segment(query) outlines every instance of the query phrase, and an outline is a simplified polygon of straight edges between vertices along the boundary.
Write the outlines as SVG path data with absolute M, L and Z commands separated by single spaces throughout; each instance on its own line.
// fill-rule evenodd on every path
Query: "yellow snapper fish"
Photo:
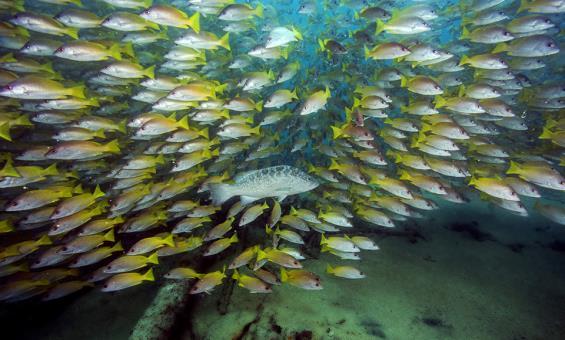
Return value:
M 101 291 L 105 292 L 109 292 L 121 290 L 127 288 L 138 285 L 145 281 L 154 281 L 153 269 L 149 269 L 148 271 L 143 274 L 135 273 L 123 273 L 115 275 L 110 278 L 106 280 L 102 287 Z
M 272 291 L 271 286 L 258 278 L 243 274 L 240 274 L 236 269 L 231 277 L 237 282 L 238 286 L 242 287 L 246 289 L 251 293 L 271 293 Z

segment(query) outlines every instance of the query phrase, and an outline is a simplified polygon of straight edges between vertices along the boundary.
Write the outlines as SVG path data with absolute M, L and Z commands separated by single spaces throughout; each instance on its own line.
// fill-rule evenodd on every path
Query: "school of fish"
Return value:
M 290 1 L 176 0 L 0 0 L 0 301 L 54 300 L 91 287 L 110 293 L 161 277 L 173 280 L 194 280 L 189 293 L 209 293 L 230 278 L 250 293 L 270 293 L 275 285 L 288 284 L 304 289 L 322 290 L 320 276 L 304 268 L 305 250 L 317 236 L 321 251 L 331 253 L 335 261 L 327 264 L 327 273 L 345 279 L 362 279 L 366 274 L 346 261 L 361 260 L 361 252 L 379 249 L 371 238 L 355 235 L 354 225 L 361 222 L 379 228 L 391 228 L 412 219 L 420 219 L 444 202 L 463 203 L 474 196 L 520 216 L 539 214 L 558 224 L 565 225 L 565 84 L 561 26 L 565 10 L 565 0 L 376 1 L 373 7 L 360 0 Z M 161 276 L 152 271 L 161 262 L 185 255 L 220 256 L 232 249 L 223 270 L 202 273 L 191 267 L 173 266 Z M 263 235 L 263 241 L 234 251 L 244 228 Z

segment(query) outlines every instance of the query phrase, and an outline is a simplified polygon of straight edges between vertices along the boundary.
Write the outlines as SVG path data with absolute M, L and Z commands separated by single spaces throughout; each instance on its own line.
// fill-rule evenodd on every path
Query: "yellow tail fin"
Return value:
M 78 39 L 78 28 L 68 28 L 64 31 L 64 35 L 65 34 L 73 38 L 74 39 Z
M 220 46 L 229 51 L 231 51 L 230 45 L 229 42 L 229 33 L 226 33 L 219 41 L 219 46 Z
M 187 25 L 193 29 L 196 33 L 199 33 L 200 31 L 200 14 L 199 12 L 195 12 L 187 21 Z
M 377 20 L 376 24 L 377 22 L 376 28 L 375 35 L 379 35 L 381 33 L 385 30 L 385 24 L 382 20 L 378 19 Z
M 106 150 L 107 152 L 119 154 L 120 152 L 120 148 L 119 143 L 117 139 L 115 139 L 105 145 Z
M 155 78 L 155 65 L 153 65 L 144 70 L 144 76 L 145 74 L 148 78 L 153 79 Z
M 153 272 L 153 270 L 151 267 L 146 273 L 142 275 L 142 280 L 145 281 L 154 281 L 155 279 Z
M 258 17 L 263 17 L 264 7 L 259 3 L 256 8 L 254 12 L 255 12 L 254 14 Z

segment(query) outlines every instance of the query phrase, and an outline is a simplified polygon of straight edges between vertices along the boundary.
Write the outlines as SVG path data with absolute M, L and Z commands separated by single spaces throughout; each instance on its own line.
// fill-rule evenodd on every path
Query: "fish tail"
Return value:
M 435 109 L 445 107 L 447 104 L 447 100 L 441 96 L 436 96 L 435 99 Z
M 10 135 L 10 127 L 9 123 L 2 123 L 4 124 L 0 124 L 0 138 L 4 139 L 5 140 L 12 141 L 12 139 Z
M 73 87 L 69 89 L 69 95 L 75 97 L 82 99 L 86 99 L 85 92 L 86 87 L 83 85 L 78 86 L 74 87 Z
M 288 48 L 283 48 L 281 51 L 281 55 L 285 60 L 288 59 Z
M 470 60 L 468 56 L 464 55 L 461 58 L 459 65 L 460 66 L 467 64 L 470 64 Z
M 470 35 L 470 33 L 468 29 L 464 26 L 462 28 L 462 33 L 460 37 L 460 40 L 464 40 L 469 39 Z
M 551 139 L 552 133 L 547 127 L 543 127 L 543 132 L 540 134 L 539 139 Z
M 297 30 L 293 25 L 291 28 L 296 38 L 296 39 L 301 40 L 303 40 L 303 36 L 301 32 Z
M 109 53 L 111 57 L 119 61 L 122 60 L 121 52 L 121 48 L 119 44 L 117 43 L 113 45 L 112 45 L 109 50 Z
M 230 239 L 229 238 L 230 243 L 235 243 L 239 241 L 237 234 L 238 233 L 234 233 Z
M 45 176 L 55 176 L 59 174 L 56 163 L 53 163 L 42 171 L 42 175 Z
M 149 263 L 155 264 L 159 264 L 158 257 L 158 253 L 156 252 L 154 253 L 148 257 L 147 258 L 146 262 Z
M 400 174 L 400 178 L 398 179 L 403 180 L 407 180 L 409 181 L 413 179 L 411 175 L 406 171 L 402 171 Z
M 352 108 L 349 108 L 345 107 L 345 113 L 346 121 L 348 122 L 352 120 L 352 115 L 354 107 L 353 105 Z
M 36 241 L 36 245 L 39 246 L 44 245 L 48 245 L 52 244 L 52 242 L 50 238 L 46 235 L 45 235 L 40 238 L 40 239 Z
M 13 125 L 20 126 L 33 126 L 33 125 L 30 121 L 27 115 L 21 115 L 13 121 Z
M 121 49 L 121 53 L 125 54 L 133 58 L 135 58 L 135 52 L 133 48 L 133 44 L 130 42 L 128 42 L 124 44 L 124 45 Z
M 114 231 L 112 227 L 104 236 L 103 235 L 104 240 L 112 242 L 116 241 L 115 240 L 114 235 Z
M 171 247 L 174 247 L 175 245 L 175 243 L 173 239 L 173 234 L 169 234 L 169 236 L 167 236 L 164 240 L 163 238 L 163 242 Z
M 101 190 L 99 185 L 97 185 L 94 192 L 93 193 L 93 197 L 94 199 L 105 196 L 105 193 Z
M 106 137 L 105 134 L 104 130 L 102 129 L 100 129 L 96 131 L 95 132 L 93 135 L 95 137 L 103 139 Z
M 146 273 L 142 275 L 142 280 L 145 281 L 154 281 L 155 279 L 153 272 L 153 270 L 151 267 Z
M 215 87 L 214 91 L 217 93 L 223 94 L 223 93 L 227 87 L 227 83 L 223 84 L 222 84 Z
M 330 274 L 334 273 L 334 268 L 329 264 L 327 264 L 326 268 L 326 272 Z
M 343 131 L 339 127 L 333 126 L 331 126 L 331 127 L 333 134 L 333 139 L 337 139 L 341 136 L 343 135 Z
M 513 161 L 510 161 L 509 169 L 507 170 L 506 174 L 518 174 L 521 172 L 520 169 L 519 164 Z
M 405 76 L 401 76 L 401 87 L 407 87 L 408 85 L 408 78 Z
M 25 10 L 24 5 L 24 1 L 22 0 L 16 0 L 14 6 L 13 4 L 13 8 L 17 10 L 19 12 L 24 12 Z
M 196 33 L 199 33 L 200 31 L 200 14 L 199 12 L 195 12 L 187 21 L 187 25 L 193 29 Z
M 149 67 L 144 71 L 144 73 L 148 78 L 153 79 L 155 78 L 155 65 L 153 65 Z
M 385 25 L 383 21 L 379 19 L 377 19 L 377 23 L 376 28 L 375 35 L 379 35 L 381 33 L 385 30 Z
M 463 84 L 461 85 L 460 86 L 458 92 L 458 97 L 462 97 L 465 93 L 465 85 Z
M 214 205 L 220 205 L 235 195 L 232 191 L 232 187 L 228 184 L 224 184 L 220 183 L 221 184 L 213 184 L 210 186 L 211 198 L 213 202 Z
M 188 116 L 184 115 L 177 123 L 178 127 L 188 130 L 189 129 L 188 120 Z
M 111 252 L 122 251 L 123 249 L 123 248 L 120 242 L 115 243 L 113 246 L 112 246 L 110 250 Z
M 285 282 L 288 281 L 288 274 L 286 270 L 285 271 L 284 267 L 281 267 L 280 271 L 281 281 L 281 282 Z
M 209 139 L 209 130 L 208 128 L 204 128 L 204 129 L 198 131 L 198 134 L 203 137 L 207 139 Z
M 74 39 L 78 39 L 78 28 L 67 28 L 64 33 L 65 34 L 73 38 Z
M 263 106 L 263 101 L 261 100 L 257 102 L 255 106 L 256 111 L 261 112 L 262 112 Z
M 525 0 L 521 0 L 520 3 L 520 5 L 518 9 L 517 8 L 517 13 L 520 13 L 528 9 L 528 2 Z
M 263 17 L 264 8 L 262 4 L 259 3 L 256 8 L 254 12 L 255 12 L 254 14 L 258 17 Z
M 0 176 L 3 177 L 22 177 L 19 173 L 14 167 L 12 163 L 11 157 L 6 160 L 6 161 L 3 168 L 0 171 Z
M 229 42 L 229 33 L 228 31 L 219 41 L 219 46 L 220 46 L 229 51 L 231 51 L 230 45 Z
M 501 44 L 497 44 L 493 50 L 490 52 L 493 54 L 495 54 L 503 52 L 508 51 L 508 44 L 504 43 L 499 43 Z
M 104 145 L 107 152 L 112 153 L 119 154 L 120 152 L 120 148 L 119 143 L 117 139 L 115 139 Z

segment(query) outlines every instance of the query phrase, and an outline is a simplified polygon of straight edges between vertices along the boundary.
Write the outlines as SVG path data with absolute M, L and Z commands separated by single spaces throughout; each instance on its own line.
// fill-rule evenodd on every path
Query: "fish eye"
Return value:
M 61 250 L 66 251 L 69 249 L 67 248 L 69 247 L 65 246 L 61 248 Z
M 551 20 L 547 19 L 545 19 L 545 23 L 550 24 L 552 23 Z
M 551 42 L 550 42 L 546 44 L 547 47 L 552 48 L 554 47 L 554 44 Z
M 34 264 L 40 264 L 41 262 L 39 259 L 35 261 L 34 260 Z
M 111 270 L 112 268 L 112 266 L 107 266 L 106 268 L 107 270 Z
M 438 51 L 434 49 L 435 50 L 432 50 L 433 55 L 434 54 L 437 54 L 438 52 Z
M 509 32 L 504 32 L 503 35 L 505 36 L 509 36 Z
M 104 288 L 108 288 L 108 284 L 104 284 L 103 287 Z

